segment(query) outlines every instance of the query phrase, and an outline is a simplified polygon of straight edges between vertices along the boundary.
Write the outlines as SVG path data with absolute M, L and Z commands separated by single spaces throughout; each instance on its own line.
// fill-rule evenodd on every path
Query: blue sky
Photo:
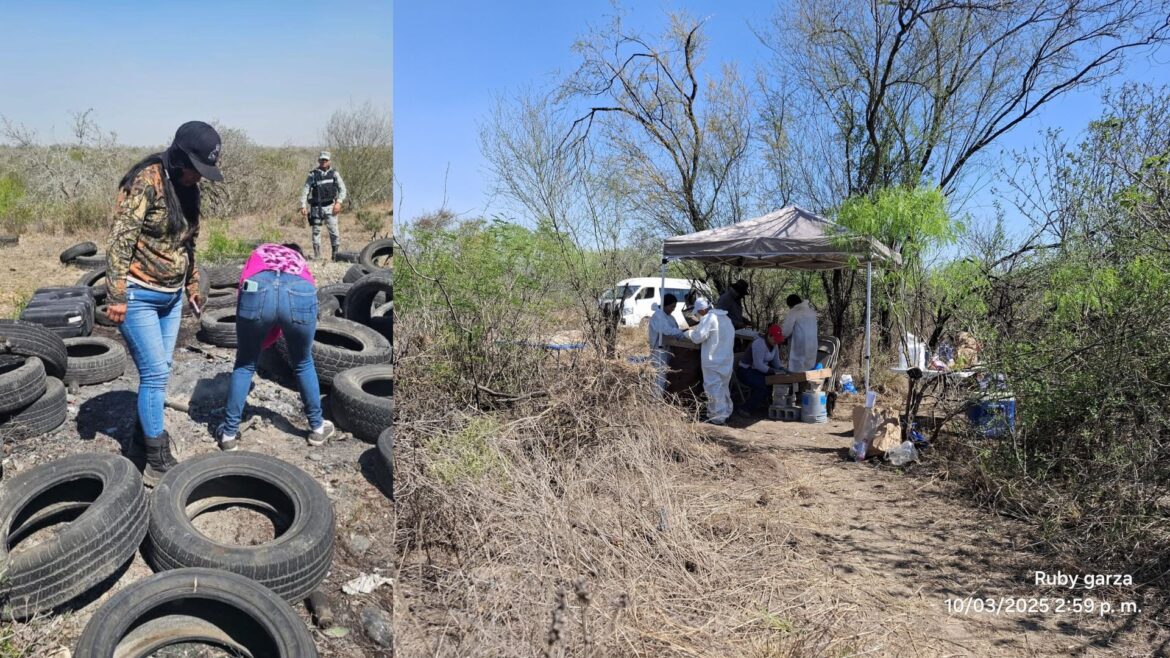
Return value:
M 492 184 L 478 145 L 479 126 L 487 119 L 497 97 L 533 87 L 542 88 L 575 69 L 577 59 L 570 49 L 574 40 L 585 33 L 589 25 L 602 25 L 613 11 L 608 0 L 580 0 L 573 2 L 547 2 L 524 0 L 477 3 L 455 0 L 401 3 L 395 14 L 397 60 L 395 130 L 398 217 L 405 221 L 441 206 L 446 195 L 447 206 L 458 213 L 491 215 L 506 205 L 490 197 Z M 756 66 L 768 62 L 769 54 L 751 31 L 766 28 L 775 5 L 764 0 L 683 0 L 637 2 L 627 16 L 628 23 L 657 33 L 665 24 L 665 12 L 680 8 L 707 20 L 709 71 L 722 62 L 736 62 L 743 77 L 752 79 Z M 1036 143 L 1044 130 L 1058 127 L 1075 134 L 1100 111 L 1099 90 L 1067 97 L 1010 133 L 997 148 L 1012 149 Z M 1163 51 L 1155 60 L 1143 59 L 1134 63 L 1124 78 L 1164 84 L 1170 81 L 1170 52 Z M 987 180 L 987 186 L 967 204 L 967 210 L 977 215 L 991 215 L 989 186 L 995 181 Z
M 137 2 L 121 0 L 4 0 L 0 54 L 5 62 L 0 74 L 0 115 L 37 130 L 44 140 L 68 140 L 71 113 L 93 108 L 95 120 L 105 129 L 115 131 L 123 144 L 156 145 L 168 142 L 179 124 L 191 119 L 214 120 L 245 130 L 256 142 L 268 145 L 314 145 L 333 110 L 366 100 L 389 109 L 392 103 L 392 0 L 332 0 L 328 3 L 208 0 L 200 2 Z

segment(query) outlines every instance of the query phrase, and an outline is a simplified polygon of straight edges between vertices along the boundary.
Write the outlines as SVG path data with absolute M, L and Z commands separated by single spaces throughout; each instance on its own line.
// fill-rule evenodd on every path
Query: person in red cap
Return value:
M 747 403 L 736 412 L 742 416 L 762 413 L 767 403 L 769 388 L 765 378 L 769 375 L 783 370 L 779 355 L 779 345 L 784 340 L 781 328 L 775 324 L 771 324 L 763 336 L 756 338 L 753 342 L 750 349 L 744 353 L 743 360 L 739 363 L 738 373 L 740 381 L 751 389 L 751 394 Z

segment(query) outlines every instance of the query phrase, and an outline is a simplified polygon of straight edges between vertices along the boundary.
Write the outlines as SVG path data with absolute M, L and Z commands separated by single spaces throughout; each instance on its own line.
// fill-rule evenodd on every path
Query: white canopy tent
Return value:
M 845 268 L 854 262 L 866 262 L 865 387 L 869 390 L 871 352 L 871 332 L 872 268 L 874 263 L 900 265 L 900 257 L 880 243 L 870 238 L 851 234 L 841 226 L 797 206 L 789 206 L 760 217 L 729 226 L 669 238 L 664 240 L 661 273 L 664 280 L 667 263 L 674 260 L 687 260 L 745 268 L 774 268 L 813 271 Z

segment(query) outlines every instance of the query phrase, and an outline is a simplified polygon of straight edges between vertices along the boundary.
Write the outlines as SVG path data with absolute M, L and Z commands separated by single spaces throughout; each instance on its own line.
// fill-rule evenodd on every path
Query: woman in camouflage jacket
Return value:
M 144 479 L 151 485 L 176 462 L 170 452 L 170 438 L 164 426 L 164 403 L 182 311 L 184 295 L 197 315 L 203 305 L 195 259 L 195 244 L 199 229 L 200 209 L 200 179 L 223 180 L 218 165 L 221 138 L 211 125 L 201 122 L 188 122 L 179 127 L 172 145 L 163 152 L 152 154 L 133 166 L 119 184 L 111 242 L 107 252 L 108 318 L 119 326 L 139 374 L 138 419 L 147 459 Z

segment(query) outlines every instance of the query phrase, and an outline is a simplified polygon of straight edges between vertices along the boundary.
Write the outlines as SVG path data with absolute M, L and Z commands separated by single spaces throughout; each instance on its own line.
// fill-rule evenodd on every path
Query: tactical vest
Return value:
M 336 171 L 331 167 L 327 172 L 317 168 L 311 171 L 312 180 L 310 186 L 310 204 L 316 206 L 328 206 L 333 204 L 338 196 Z

